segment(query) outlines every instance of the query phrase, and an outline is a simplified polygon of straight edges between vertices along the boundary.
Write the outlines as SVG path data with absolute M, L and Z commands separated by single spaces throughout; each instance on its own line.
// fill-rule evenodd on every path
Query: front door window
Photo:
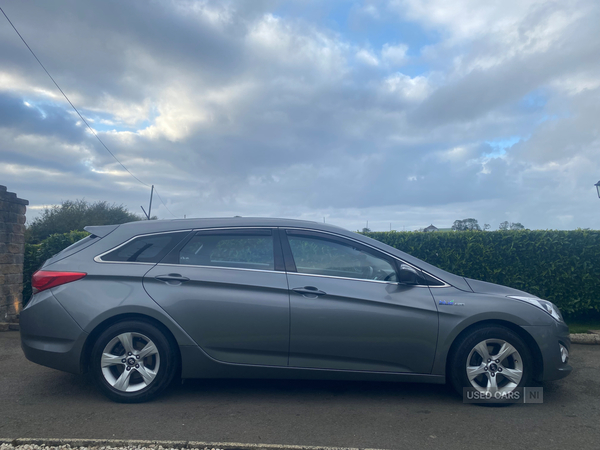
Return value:
M 298 273 L 368 280 L 395 281 L 396 273 L 392 264 L 386 260 L 352 244 L 324 239 L 318 237 L 297 235 L 289 235 L 288 240 Z

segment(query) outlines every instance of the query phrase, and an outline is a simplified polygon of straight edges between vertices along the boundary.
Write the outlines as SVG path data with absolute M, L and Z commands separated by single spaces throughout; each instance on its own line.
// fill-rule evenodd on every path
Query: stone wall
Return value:
M 30 203 L 23 199 L 17 198 L 15 193 L 8 192 L 6 187 L 0 185 L 0 322 L 14 323 L 18 321 L 22 298 L 23 282 L 24 241 L 26 205 Z

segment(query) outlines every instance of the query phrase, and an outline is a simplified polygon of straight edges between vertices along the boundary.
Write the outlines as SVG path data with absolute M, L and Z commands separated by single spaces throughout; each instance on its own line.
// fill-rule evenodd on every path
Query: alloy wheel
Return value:
M 137 392 L 151 385 L 158 373 L 160 365 L 160 357 L 158 349 L 152 340 L 140 333 L 132 332 L 127 332 L 118 335 L 109 341 L 102 352 L 101 361 L 101 367 L 104 378 L 114 389 L 123 392 Z
M 513 345 L 506 341 L 501 339 L 487 339 L 478 343 L 471 351 L 468 356 L 466 366 L 466 373 L 472 387 L 481 392 L 493 395 L 497 393 L 503 394 L 511 392 L 519 385 L 523 376 L 523 361 L 520 354 Z

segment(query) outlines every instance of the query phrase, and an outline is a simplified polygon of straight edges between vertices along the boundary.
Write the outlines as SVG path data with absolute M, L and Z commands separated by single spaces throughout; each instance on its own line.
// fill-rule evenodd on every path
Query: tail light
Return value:
M 33 292 L 35 293 L 78 280 L 86 276 L 86 273 L 76 272 L 69 272 L 47 271 L 41 270 L 35 272 L 32 277 L 32 283 Z

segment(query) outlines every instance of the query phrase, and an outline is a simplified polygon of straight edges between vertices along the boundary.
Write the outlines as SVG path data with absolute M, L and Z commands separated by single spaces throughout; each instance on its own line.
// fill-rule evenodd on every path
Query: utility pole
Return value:
M 151 193 L 148 212 L 147 214 L 142 205 L 141 208 L 147 218 L 147 220 L 150 220 L 151 218 L 151 210 L 152 206 L 153 196 L 154 185 L 152 185 L 151 188 Z

